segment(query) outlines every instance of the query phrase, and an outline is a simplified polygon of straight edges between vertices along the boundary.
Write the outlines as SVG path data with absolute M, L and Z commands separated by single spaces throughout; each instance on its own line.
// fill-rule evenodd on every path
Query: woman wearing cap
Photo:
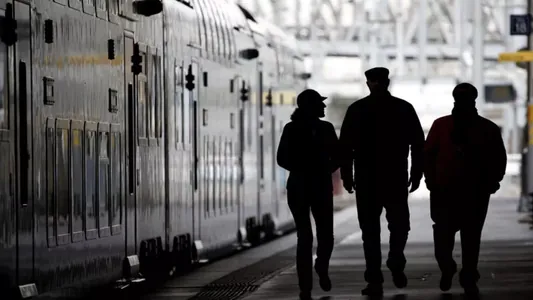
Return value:
M 277 153 L 277 161 L 279 165 L 290 172 L 287 183 L 288 203 L 296 225 L 298 241 L 297 246 L 297 269 L 300 291 L 300 299 L 311 299 L 312 281 L 312 255 L 313 235 L 311 225 L 310 213 L 312 213 L 316 223 L 317 241 L 317 257 L 314 268 L 318 275 L 321 288 L 325 291 L 331 290 L 331 282 L 328 274 L 329 262 L 333 248 L 334 239 L 333 226 L 333 194 L 332 173 L 338 169 L 339 163 L 337 154 L 338 144 L 337 136 L 333 125 L 329 122 L 320 120 L 325 114 L 324 97 L 314 90 L 308 89 L 299 94 L 297 98 L 298 107 L 291 116 L 291 121 L 284 127 Z

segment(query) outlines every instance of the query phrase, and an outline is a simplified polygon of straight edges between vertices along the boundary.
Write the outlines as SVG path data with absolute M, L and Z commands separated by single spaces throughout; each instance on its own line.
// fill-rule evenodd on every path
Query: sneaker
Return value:
M 309 292 L 300 292 L 299 296 L 300 300 L 312 300 L 311 294 L 310 290 Z
M 454 275 L 454 273 L 442 273 L 440 281 L 440 287 L 441 291 L 447 291 L 451 288 L 452 284 L 452 280 Z
M 319 284 L 322 290 L 327 292 L 331 290 L 332 288 L 332 286 L 331 281 L 327 272 L 328 271 L 321 271 L 317 266 L 316 261 L 315 264 L 315 270 L 319 277 Z
M 464 293 L 468 298 L 473 299 L 477 299 L 479 296 L 479 289 L 476 284 L 472 284 L 474 285 L 469 285 L 464 287 Z
M 396 287 L 399 288 L 405 288 L 407 285 L 408 280 L 404 272 L 402 271 L 398 271 L 400 272 L 392 272 L 393 281 Z

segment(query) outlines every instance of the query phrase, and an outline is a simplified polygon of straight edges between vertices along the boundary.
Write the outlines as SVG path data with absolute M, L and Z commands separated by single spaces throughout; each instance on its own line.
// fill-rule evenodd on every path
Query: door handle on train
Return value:
M 195 156 L 194 167 L 194 189 L 197 190 L 198 190 L 198 158 L 199 157 Z
M 18 74 L 19 74 L 18 83 L 19 93 L 18 93 L 20 121 L 19 125 L 20 129 L 20 138 L 19 142 L 20 156 L 20 182 L 21 186 L 20 193 L 20 203 L 22 207 L 26 207 L 28 204 L 28 197 L 29 199 L 28 190 L 29 160 L 30 158 L 28 142 L 28 135 L 27 108 L 28 104 L 27 89 L 27 73 L 26 62 L 20 59 L 18 67 L 19 67 Z
M 136 169 L 136 185 L 139 186 L 140 184 L 140 170 L 138 169 Z
M 9 196 L 12 197 L 14 196 L 14 188 L 13 184 L 14 186 L 13 174 L 11 173 L 9 173 Z

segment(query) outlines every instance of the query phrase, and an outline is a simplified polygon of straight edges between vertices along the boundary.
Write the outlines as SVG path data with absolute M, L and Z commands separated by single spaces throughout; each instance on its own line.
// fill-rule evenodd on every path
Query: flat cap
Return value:
M 311 89 L 307 89 L 303 91 L 297 96 L 297 103 L 298 107 L 300 107 L 304 106 L 308 103 L 314 101 L 323 101 L 328 98 L 319 94 L 316 90 Z
M 389 71 L 387 68 L 381 67 L 377 67 L 368 70 L 364 73 L 368 81 L 382 81 L 387 80 L 389 75 Z

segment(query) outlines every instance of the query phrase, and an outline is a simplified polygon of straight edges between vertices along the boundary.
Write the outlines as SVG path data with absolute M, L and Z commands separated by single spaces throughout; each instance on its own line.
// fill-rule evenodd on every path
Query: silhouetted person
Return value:
M 496 124 L 478 115 L 475 105 L 475 100 L 478 95 L 476 88 L 468 83 L 461 83 L 454 88 L 453 95 L 455 102 L 451 115 L 445 116 L 434 121 L 427 138 L 424 155 L 425 159 L 424 169 L 427 187 L 430 193 L 431 217 L 433 221 L 435 256 L 442 274 L 440 288 L 444 291 L 450 289 L 453 276 L 458 268 L 452 256 L 457 230 L 461 233 L 462 267 L 460 275 L 460 283 L 467 294 L 478 294 L 477 282 L 480 276 L 477 269 L 481 235 L 488 208 L 490 195 L 496 192 L 500 187 L 499 182 L 504 178 L 507 160 L 506 152 L 499 128 Z
M 374 68 L 365 72 L 370 95 L 353 103 L 348 109 L 341 130 L 340 137 L 341 151 L 344 158 L 341 169 L 344 188 L 349 192 L 355 187 L 359 222 L 361 230 L 366 264 L 365 279 L 368 283 L 367 287 L 361 291 L 363 295 L 381 295 L 383 291 L 382 285 L 384 280 L 381 268 L 382 261 L 380 235 L 380 217 L 384 207 L 390 233 L 390 248 L 387 264 L 392 273 L 394 284 L 401 289 L 407 285 L 407 279 L 404 273 L 406 262 L 404 251 L 410 227 L 408 200 L 408 186 L 411 185 L 411 193 L 419 187 L 422 175 L 424 134 L 418 117 L 412 105 L 404 100 L 392 96 L 388 91 L 389 81 L 388 77 L 389 71 L 385 68 Z M 409 147 L 411 147 L 411 171 L 408 179 L 408 163 Z
M 312 257 L 313 237 L 310 213 L 312 213 L 316 224 L 317 242 L 317 258 L 315 262 L 315 270 L 319 276 L 321 288 L 326 291 L 331 290 L 331 284 L 328 274 L 329 262 L 333 248 L 334 241 L 333 222 L 333 194 L 332 173 L 338 169 L 338 140 L 333 125 L 328 122 L 320 120 L 325 114 L 324 110 L 326 106 L 323 102 L 326 98 L 322 96 L 316 91 L 308 89 L 299 94 L 297 98 L 298 107 L 291 117 L 291 121 L 284 127 L 277 154 L 277 161 L 279 165 L 290 172 L 287 183 L 288 203 L 296 225 L 298 239 L 297 244 L 297 269 L 301 299 L 311 299 L 313 262 Z

